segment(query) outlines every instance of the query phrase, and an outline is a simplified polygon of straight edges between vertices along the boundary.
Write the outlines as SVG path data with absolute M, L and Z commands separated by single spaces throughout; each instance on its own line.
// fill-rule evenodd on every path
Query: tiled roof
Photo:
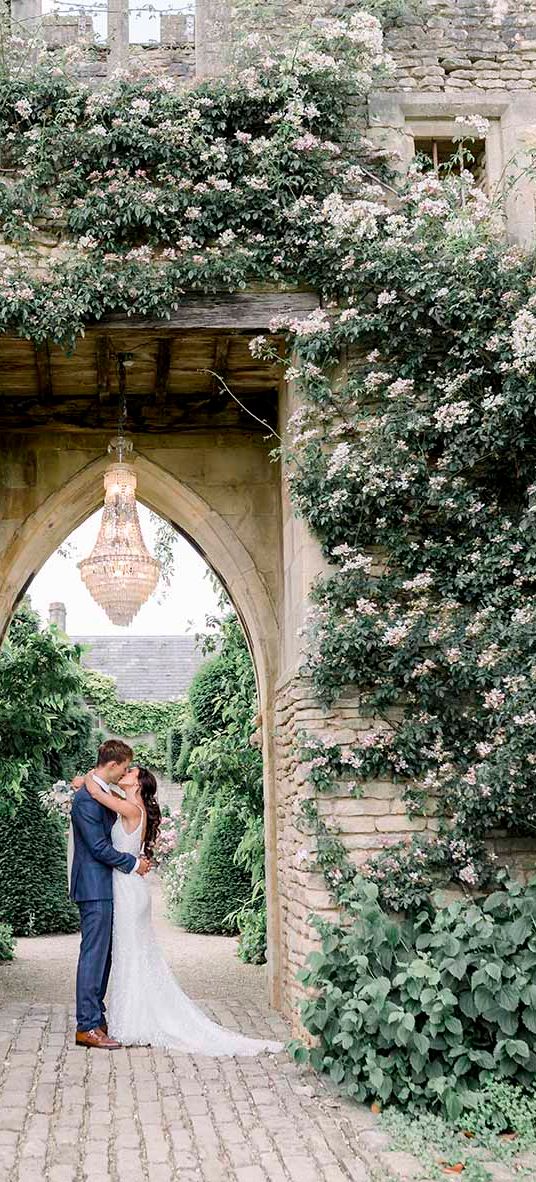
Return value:
M 184 697 L 195 673 L 205 659 L 193 636 L 70 636 L 71 641 L 90 646 L 83 658 L 84 665 L 115 678 L 118 696 L 122 700 L 171 701 Z

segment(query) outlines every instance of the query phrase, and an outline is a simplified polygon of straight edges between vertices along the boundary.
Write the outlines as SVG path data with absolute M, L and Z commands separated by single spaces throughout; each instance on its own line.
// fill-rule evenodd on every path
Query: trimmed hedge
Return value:
M 14 941 L 12 929 L 9 924 L 0 923 L 0 961 L 10 961 L 13 959 L 14 947 Z
M 39 800 L 37 784 L 31 783 L 26 787 L 23 798 L 13 817 L 0 817 L 0 923 L 9 924 L 16 936 L 25 936 L 76 931 L 79 926 L 78 910 L 70 900 L 68 894 L 65 833 L 61 819 L 45 810 Z
M 222 696 L 228 671 L 226 662 L 222 655 L 218 654 L 205 662 L 197 672 L 194 677 L 189 688 L 188 697 L 193 717 L 198 725 L 204 737 L 215 732 L 223 725 L 223 710 L 225 702 Z
M 222 922 L 230 911 L 242 906 L 250 894 L 251 878 L 242 868 L 234 864 L 233 858 L 244 831 L 244 818 L 237 807 L 217 803 L 214 808 L 203 835 L 199 850 L 199 861 L 194 864 L 185 884 L 178 913 L 178 922 L 189 931 L 208 933 L 221 933 L 230 929 Z

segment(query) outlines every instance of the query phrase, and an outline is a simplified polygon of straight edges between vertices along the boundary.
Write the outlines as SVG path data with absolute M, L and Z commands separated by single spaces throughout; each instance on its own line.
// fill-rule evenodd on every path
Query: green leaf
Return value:
M 511 940 L 517 945 L 524 943 L 527 938 L 535 933 L 535 928 L 534 921 L 529 916 L 520 916 L 510 924 L 507 930 Z
M 443 1095 L 443 1101 L 450 1121 L 454 1123 L 458 1120 L 463 1110 L 463 1106 L 461 1098 L 458 1092 L 452 1088 L 445 1088 Z
M 334 1083 L 339 1084 L 343 1081 L 345 1074 L 345 1069 L 343 1065 L 340 1061 L 337 1061 L 331 1065 L 329 1072 L 330 1077 Z
M 536 1034 L 536 1009 L 532 1007 L 525 1007 L 522 1011 L 521 1017 L 524 1025 L 527 1029 Z

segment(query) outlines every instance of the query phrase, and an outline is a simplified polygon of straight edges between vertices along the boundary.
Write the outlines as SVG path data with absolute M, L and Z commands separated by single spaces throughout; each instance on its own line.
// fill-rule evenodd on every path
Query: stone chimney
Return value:
M 57 625 L 56 626 L 60 632 L 66 633 L 66 610 L 64 602 L 54 602 L 49 605 L 49 624 Z

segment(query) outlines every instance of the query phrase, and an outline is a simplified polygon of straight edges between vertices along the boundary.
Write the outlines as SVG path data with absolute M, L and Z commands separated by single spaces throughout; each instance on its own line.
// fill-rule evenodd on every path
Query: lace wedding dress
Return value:
M 253 1039 L 222 1027 L 210 1019 L 181 989 L 159 948 L 152 925 L 150 889 L 145 877 L 135 874 L 129 875 L 113 870 L 114 907 L 112 961 L 108 1007 L 108 1023 L 110 1035 L 126 1045 L 151 1045 L 211 1056 L 255 1055 L 263 1051 L 277 1052 L 283 1049 L 282 1043 Z M 140 856 L 142 821 L 133 833 L 127 834 L 119 815 L 110 835 L 115 849 Z

